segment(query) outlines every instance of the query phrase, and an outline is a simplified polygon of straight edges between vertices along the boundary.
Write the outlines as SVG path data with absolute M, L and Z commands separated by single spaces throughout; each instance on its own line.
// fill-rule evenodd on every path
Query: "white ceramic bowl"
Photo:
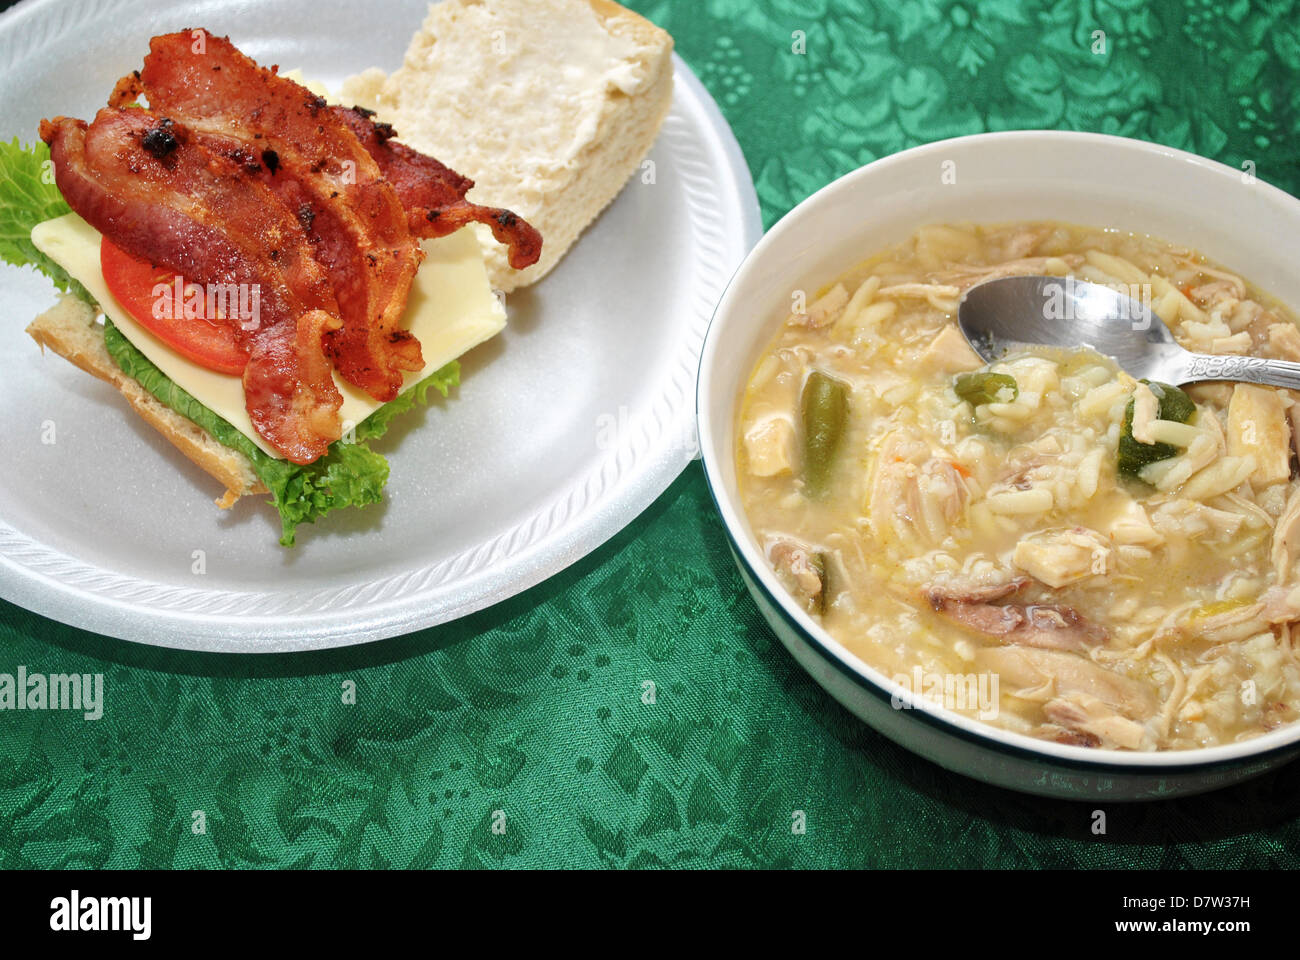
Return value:
M 1174 149 L 1122 138 L 1069 132 L 1023 131 L 962 137 L 922 146 L 876 161 L 830 184 L 800 204 L 767 233 L 734 276 L 717 309 L 704 345 L 698 388 L 700 441 L 707 478 L 743 577 L 768 622 L 799 663 L 842 704 L 890 739 L 953 771 L 1013 789 L 1066 798 L 1151 799 L 1204 791 L 1247 779 L 1300 755 L 1300 723 L 1237 744 L 1184 751 L 1141 753 L 1061 745 L 1002 730 L 933 705 L 852 655 L 790 598 L 764 558 L 739 501 L 734 456 L 738 400 L 755 362 L 786 314 L 793 290 L 815 291 L 873 252 L 907 237 L 923 224 L 959 221 L 998 222 L 1043 218 L 1143 232 L 1191 247 L 1235 269 L 1287 303 L 1300 306 L 1300 276 L 1293 249 L 1300 232 L 1300 201 L 1244 172 Z M 894 709 L 891 697 L 908 708 Z

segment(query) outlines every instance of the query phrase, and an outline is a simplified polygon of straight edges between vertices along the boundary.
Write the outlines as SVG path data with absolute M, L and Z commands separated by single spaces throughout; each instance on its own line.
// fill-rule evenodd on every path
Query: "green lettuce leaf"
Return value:
M 11 143 L 0 142 L 0 259 L 15 266 L 30 265 L 50 278 L 58 289 L 74 294 L 89 303 L 94 303 L 87 291 L 61 267 L 38 250 L 31 241 L 30 232 L 38 223 L 70 213 L 70 209 L 52 180 L 49 149 L 42 141 L 24 148 L 16 136 Z
M 296 526 L 312 522 L 334 510 L 380 502 L 389 474 L 388 460 L 365 445 L 364 440 L 384 434 L 393 416 L 427 400 L 430 389 L 437 389 L 444 397 L 458 381 L 459 367 L 455 362 L 426 377 L 357 426 L 355 443 L 343 440 L 332 444 L 327 454 L 309 465 L 298 465 L 269 456 L 242 433 L 173 382 L 106 320 L 105 343 L 115 362 L 162 403 L 196 423 L 223 444 L 245 454 L 257 475 L 269 490 L 282 521 L 281 545 L 294 546 Z
M 429 391 L 436 388 L 444 399 L 449 395 L 449 390 L 459 384 L 460 367 L 458 361 L 454 360 L 432 374 L 414 384 L 393 400 L 380 407 L 358 425 L 355 432 L 357 440 L 366 440 L 381 437 L 386 433 L 394 417 L 411 409 L 415 406 L 427 404 Z

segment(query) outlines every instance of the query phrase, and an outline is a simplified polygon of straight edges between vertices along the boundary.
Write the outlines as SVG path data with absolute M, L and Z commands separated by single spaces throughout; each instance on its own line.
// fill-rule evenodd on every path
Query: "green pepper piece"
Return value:
M 850 389 L 847 383 L 814 369 L 810 374 L 804 386 L 801 398 L 801 415 L 803 431 L 803 462 L 804 476 L 809 496 L 820 499 L 826 495 L 833 467 L 847 428 Z
M 1007 374 L 986 372 L 962 373 L 954 381 L 954 390 L 959 398 L 968 402 L 973 406 L 991 402 L 1001 402 L 1000 394 L 1006 389 L 1011 389 L 1010 401 L 1014 401 L 1018 396 L 1019 392 L 1015 378 Z
M 1158 401 L 1158 418 L 1188 424 L 1196 410 L 1195 404 L 1187 393 L 1176 386 L 1147 380 L 1143 380 Z
M 825 614 L 829 593 L 828 568 L 828 559 L 826 554 L 821 551 L 812 555 L 811 564 L 818 574 L 821 582 L 821 591 L 812 601 L 815 612 Z
M 1138 474 L 1145 466 L 1177 455 L 1180 449 L 1170 444 L 1161 442 L 1146 444 L 1135 439 L 1132 434 L 1135 400 L 1131 398 L 1126 405 L 1121 433 L 1117 449 L 1117 469 L 1120 474 L 1140 479 Z M 1152 381 L 1142 380 L 1149 388 L 1158 401 L 1158 419 L 1188 423 L 1196 410 L 1195 404 L 1187 394 L 1176 386 Z

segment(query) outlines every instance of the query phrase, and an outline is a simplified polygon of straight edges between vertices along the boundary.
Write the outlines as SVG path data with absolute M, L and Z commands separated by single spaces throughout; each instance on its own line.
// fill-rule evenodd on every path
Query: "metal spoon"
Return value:
M 1054 276 L 1014 276 L 983 282 L 967 290 L 958 307 L 958 326 L 970 344 L 987 363 L 995 362 L 1010 352 L 1038 345 L 1070 349 L 1085 346 L 1112 358 L 1133 377 L 1177 385 L 1210 380 L 1246 381 L 1300 390 L 1300 363 L 1246 356 L 1194 354 L 1179 345 L 1163 321 L 1138 300 L 1103 285 Z

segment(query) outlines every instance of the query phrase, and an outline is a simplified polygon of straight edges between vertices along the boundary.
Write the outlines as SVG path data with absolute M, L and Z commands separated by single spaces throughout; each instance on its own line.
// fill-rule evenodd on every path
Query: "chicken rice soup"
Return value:
M 1300 489 L 1293 446 L 1300 396 L 1270 387 L 1220 382 L 1180 388 L 1137 381 L 1090 350 L 1022 353 L 986 366 L 955 325 L 958 299 L 974 283 L 1005 275 L 1053 275 L 1103 283 L 1144 299 L 1184 346 L 1197 352 L 1300 359 L 1300 328 L 1286 308 L 1194 251 L 1141 235 L 1052 223 L 932 226 L 863 262 L 818 296 L 793 296 L 793 309 L 757 363 L 740 402 L 736 453 L 741 497 L 754 534 L 785 588 L 848 650 L 919 696 L 1010 730 L 1064 743 L 1131 750 L 1182 749 L 1235 742 L 1294 721 L 1300 701 L 1300 575 Z

